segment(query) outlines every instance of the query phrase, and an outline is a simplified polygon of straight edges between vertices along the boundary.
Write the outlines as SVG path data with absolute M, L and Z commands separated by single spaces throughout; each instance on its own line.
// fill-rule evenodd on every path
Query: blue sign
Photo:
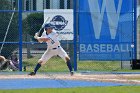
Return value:
M 134 11 L 133 13 L 134 7 L 134 0 L 79 0 L 79 46 L 79 59 L 82 60 L 130 60 L 132 57 L 132 53 L 133 49 L 131 46 L 134 42 L 133 43 L 134 27 L 133 28 L 134 20 Z

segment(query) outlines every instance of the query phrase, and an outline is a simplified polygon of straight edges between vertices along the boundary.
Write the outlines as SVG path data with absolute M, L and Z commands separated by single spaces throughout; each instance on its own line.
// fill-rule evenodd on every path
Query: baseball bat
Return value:
M 41 30 L 44 28 L 45 24 L 49 21 L 50 17 L 46 18 L 46 19 L 37 33 L 40 34 Z

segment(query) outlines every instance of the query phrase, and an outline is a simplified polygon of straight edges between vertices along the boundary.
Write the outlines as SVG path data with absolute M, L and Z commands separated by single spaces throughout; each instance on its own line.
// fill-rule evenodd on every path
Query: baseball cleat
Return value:
M 35 74 L 35 72 L 32 72 L 27 75 L 29 75 L 34 76 Z
M 73 76 L 74 74 L 74 72 L 70 72 L 70 75 Z

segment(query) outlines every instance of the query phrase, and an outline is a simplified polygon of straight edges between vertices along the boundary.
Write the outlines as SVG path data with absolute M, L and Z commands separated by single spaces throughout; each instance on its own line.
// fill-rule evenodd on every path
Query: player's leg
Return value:
M 69 56 L 65 56 L 66 63 L 69 69 L 71 76 L 73 75 L 72 65 L 71 64 Z M 64 58 L 64 57 L 63 56 L 63 58 Z
M 71 75 L 73 75 L 73 71 L 72 66 L 70 61 L 70 57 L 68 55 L 61 46 L 58 50 L 58 54 L 66 63 Z
M 34 72 L 29 73 L 29 75 L 35 75 L 41 66 L 47 62 L 53 55 L 54 54 L 50 52 L 52 51 L 47 51 L 49 50 L 45 51 L 45 52 L 40 59 L 39 59 L 37 64 L 35 68 L 34 67 Z

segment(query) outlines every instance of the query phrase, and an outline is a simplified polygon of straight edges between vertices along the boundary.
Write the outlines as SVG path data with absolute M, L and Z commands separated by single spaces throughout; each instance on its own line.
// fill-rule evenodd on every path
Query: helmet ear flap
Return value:
M 47 32 L 47 28 L 43 28 L 46 30 Z

